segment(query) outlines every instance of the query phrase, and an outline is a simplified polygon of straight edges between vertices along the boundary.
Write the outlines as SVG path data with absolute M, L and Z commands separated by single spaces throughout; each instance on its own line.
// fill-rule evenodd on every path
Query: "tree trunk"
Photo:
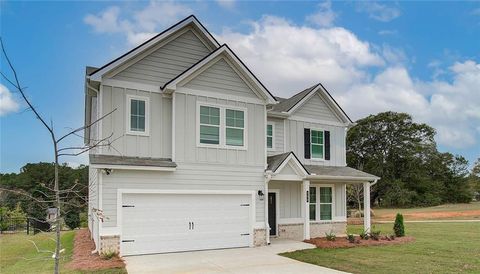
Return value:
M 56 239 L 55 260 L 54 274 L 59 274 L 59 262 L 60 258 L 61 240 L 61 219 L 60 204 L 59 181 L 59 166 L 58 155 L 57 144 L 55 140 L 54 142 L 55 156 L 55 175 L 54 188 L 55 196 L 56 218 L 55 222 L 56 224 Z

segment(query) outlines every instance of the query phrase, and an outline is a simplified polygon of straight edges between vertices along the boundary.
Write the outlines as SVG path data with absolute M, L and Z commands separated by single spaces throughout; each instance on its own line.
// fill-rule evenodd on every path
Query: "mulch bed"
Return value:
M 76 232 L 74 241 L 74 245 L 73 256 L 72 261 L 67 264 L 67 268 L 77 270 L 97 270 L 117 268 L 125 268 L 125 263 L 121 258 L 115 257 L 109 259 L 105 259 L 101 258 L 98 254 L 92 254 L 92 252 L 95 248 L 95 245 L 92 239 L 90 239 L 90 234 L 88 229 L 82 229 Z
M 355 243 L 350 243 L 346 237 L 337 237 L 335 241 L 328 241 L 325 237 L 319 238 L 315 238 L 304 241 L 307 243 L 313 244 L 320 248 L 349 248 L 361 246 L 376 246 L 398 244 L 407 243 L 415 241 L 415 238 L 410 236 L 401 237 L 397 237 L 393 240 L 388 240 L 384 235 L 378 240 L 369 239 L 367 240 L 363 240 L 358 235 L 355 239 Z

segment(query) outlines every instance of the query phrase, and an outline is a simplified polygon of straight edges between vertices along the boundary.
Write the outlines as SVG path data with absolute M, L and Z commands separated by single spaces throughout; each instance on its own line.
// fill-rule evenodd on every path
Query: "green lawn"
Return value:
M 15 234 L 4 234 L 0 235 L 0 273 L 4 274 L 11 273 L 52 273 L 54 269 L 52 255 L 51 253 L 38 253 L 33 245 L 29 240 L 34 241 L 40 250 L 54 250 L 55 245 L 53 233 L 40 233 L 36 235 L 26 235 L 26 233 L 19 233 Z M 74 231 L 62 232 L 62 246 L 66 251 L 62 253 L 61 268 L 61 273 L 65 273 L 74 274 L 87 272 L 73 271 L 65 268 L 66 263 L 71 259 L 73 248 Z M 122 269 L 114 269 L 87 273 L 112 273 L 127 273 Z
M 407 223 L 406 228 L 407 235 L 415 236 L 416 242 L 399 245 L 334 249 L 315 249 L 291 252 L 282 255 L 305 262 L 354 273 L 480 273 L 480 223 Z M 391 233 L 392 224 L 374 225 L 384 233 Z M 358 233 L 362 230 L 362 226 L 349 226 L 348 230 L 352 233 Z

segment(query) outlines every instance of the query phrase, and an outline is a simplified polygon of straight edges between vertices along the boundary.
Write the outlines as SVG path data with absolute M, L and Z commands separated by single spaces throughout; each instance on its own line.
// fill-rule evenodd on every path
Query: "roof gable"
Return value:
M 184 29 L 180 30 L 175 34 L 158 43 L 136 57 L 115 69 L 111 72 L 107 73 L 105 77 L 119 80 L 139 82 L 160 87 L 206 56 L 212 51 L 198 35 L 195 30 L 189 27 L 185 27 Z
M 272 172 L 272 179 L 279 180 L 295 180 L 303 178 L 309 174 L 308 170 L 304 167 L 293 152 L 285 153 L 267 157 L 267 161 L 268 165 L 267 170 Z
M 208 31 L 198 20 L 193 14 L 189 16 L 166 30 L 162 32 L 138 46 L 121 56 L 115 59 L 101 67 L 95 71 L 88 74 L 89 78 L 96 81 L 100 81 L 104 74 L 109 72 L 142 53 L 163 40 L 169 37 L 173 34 L 185 27 L 189 26 L 197 31 L 212 50 L 218 48 L 220 45 L 216 40 Z
M 226 44 L 217 49 L 185 71 L 164 85 L 161 89 L 166 92 L 172 92 L 176 90 L 177 86 L 187 83 L 213 65 L 218 61 L 223 58 L 231 69 L 240 77 L 245 84 L 261 98 L 268 101 L 268 103 L 276 103 L 276 99 L 265 87 L 258 79 L 233 52 Z
M 342 123 L 342 120 L 329 105 L 319 92 L 314 92 L 306 101 L 295 110 L 294 115 L 297 116 L 312 119 L 317 119 L 323 121 Z

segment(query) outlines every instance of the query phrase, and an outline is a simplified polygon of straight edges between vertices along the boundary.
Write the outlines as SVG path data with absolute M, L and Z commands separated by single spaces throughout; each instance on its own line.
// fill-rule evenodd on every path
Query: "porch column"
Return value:
M 303 180 L 302 185 L 302 193 L 301 197 L 302 209 L 302 215 L 304 218 L 304 239 L 309 241 L 310 237 L 310 228 L 309 207 L 309 193 L 310 181 L 306 180 Z
M 370 208 L 370 182 L 365 182 L 363 183 L 364 203 L 364 230 L 370 232 L 371 223 Z
M 265 225 L 264 223 L 265 229 L 265 234 L 266 244 L 269 245 L 270 243 L 270 229 L 268 219 L 269 221 L 268 206 L 268 199 L 269 189 L 268 184 L 271 177 L 272 176 L 267 176 L 267 178 L 265 181 L 264 198 L 264 207 Z

